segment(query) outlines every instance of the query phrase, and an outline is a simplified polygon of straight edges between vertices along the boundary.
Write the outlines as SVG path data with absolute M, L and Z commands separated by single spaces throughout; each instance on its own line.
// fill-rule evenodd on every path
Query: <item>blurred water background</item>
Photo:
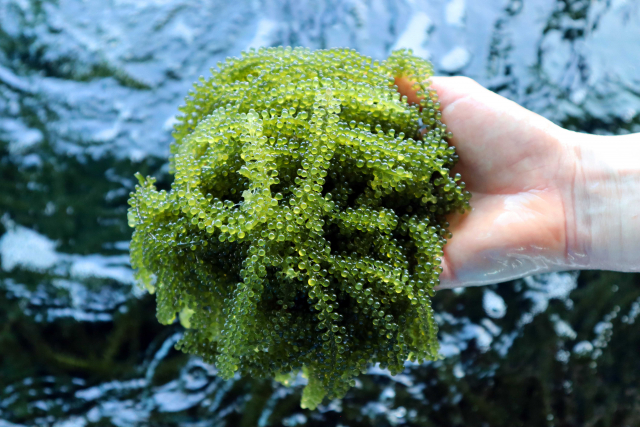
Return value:
M 179 324 L 163 327 L 156 322 L 154 297 L 135 288 L 128 258 L 127 200 L 137 170 L 170 183 L 166 159 L 176 110 L 193 82 L 221 60 L 250 47 L 288 45 L 321 48 L 348 46 L 375 58 L 384 58 L 394 48 L 406 47 L 433 61 L 438 74 L 462 74 L 570 129 L 605 134 L 640 132 L 640 2 L 633 0 L 81 0 L 0 0 L 0 427 L 33 426 L 79 427 L 103 426 L 640 426 L 640 302 L 640 275 L 605 272 L 569 272 L 534 276 L 500 285 L 438 292 L 435 301 L 443 361 L 411 366 L 395 378 L 374 366 L 344 398 L 327 402 L 315 411 L 300 410 L 299 401 L 304 378 L 298 377 L 287 387 L 272 380 L 237 377 L 227 382 L 217 378 L 215 368 L 173 349 L 183 330 Z

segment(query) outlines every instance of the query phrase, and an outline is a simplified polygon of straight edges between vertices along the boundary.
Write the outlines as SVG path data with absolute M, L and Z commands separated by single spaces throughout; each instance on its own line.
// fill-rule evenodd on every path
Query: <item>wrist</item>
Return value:
M 561 140 L 573 165 L 573 172 L 564 192 L 566 223 L 566 253 L 567 263 L 570 268 L 615 270 L 620 271 L 640 271 L 640 135 L 614 136 L 597 136 L 562 130 Z

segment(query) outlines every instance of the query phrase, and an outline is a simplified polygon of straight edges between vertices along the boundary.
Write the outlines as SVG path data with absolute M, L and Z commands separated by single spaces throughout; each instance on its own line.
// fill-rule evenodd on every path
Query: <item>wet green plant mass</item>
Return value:
M 189 327 L 177 347 L 216 365 L 222 377 L 231 378 L 236 371 L 251 376 L 282 376 L 302 369 L 308 378 L 301 406 L 314 409 L 325 397 L 342 397 L 368 365 L 378 362 L 395 374 L 403 370 L 404 362 L 438 358 L 438 344 L 430 299 L 439 280 L 444 243 L 450 236 L 445 214 L 467 209 L 470 196 L 459 177 L 449 173 L 458 158 L 447 140 L 452 137 L 441 120 L 436 93 L 427 87 L 432 65 L 408 51 L 394 51 L 386 61 L 376 61 L 348 49 L 317 50 L 270 47 L 225 60 L 208 80 L 202 77 L 188 96 L 174 133 L 170 166 L 175 179 L 169 191 L 155 189 L 153 177 L 142 178 L 130 198 L 129 225 L 135 228 L 131 245 L 131 259 L 139 281 L 157 294 L 158 321 L 169 324 L 179 312 Z M 416 82 L 421 105 L 412 105 L 399 94 L 393 80 L 400 77 Z

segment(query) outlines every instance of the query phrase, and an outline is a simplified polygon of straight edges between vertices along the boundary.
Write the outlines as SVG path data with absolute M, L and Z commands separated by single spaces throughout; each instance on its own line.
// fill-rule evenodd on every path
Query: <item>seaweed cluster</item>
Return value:
M 459 176 L 449 172 L 458 159 L 454 148 L 447 143 L 451 136 L 442 120 L 436 93 L 427 87 L 432 65 L 406 50 L 394 51 L 386 61 L 376 61 L 349 49 L 311 50 L 301 48 L 271 48 L 243 53 L 240 58 L 228 58 L 209 79 L 201 78 L 188 95 L 175 129 L 169 168 L 176 177 L 169 191 L 156 189 L 154 178 L 137 175 L 140 182 L 130 197 L 129 225 L 134 228 L 130 255 L 139 281 L 157 294 L 157 317 L 161 323 L 172 323 L 178 313 L 189 327 L 177 348 L 216 364 L 220 375 L 228 379 L 237 371 L 246 375 L 279 377 L 302 369 L 308 377 L 301 406 L 314 409 L 325 397 L 341 397 L 370 363 L 379 363 L 393 374 L 403 371 L 404 362 L 438 358 L 438 344 L 430 299 L 439 280 L 443 247 L 450 235 L 445 214 L 467 209 L 470 196 Z M 421 104 L 411 104 L 397 90 L 393 79 L 403 77 L 415 83 Z

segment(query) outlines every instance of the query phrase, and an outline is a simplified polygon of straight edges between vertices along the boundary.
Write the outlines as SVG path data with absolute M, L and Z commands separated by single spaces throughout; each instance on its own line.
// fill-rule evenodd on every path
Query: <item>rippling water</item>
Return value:
M 406 46 L 433 61 L 438 74 L 463 74 L 566 127 L 590 133 L 640 133 L 640 4 L 634 0 L 482 0 L 419 1 L 365 0 L 218 1 L 158 0 L 1 0 L 0 13 L 0 426 L 287 426 L 386 426 L 390 425 L 497 426 L 619 426 L 640 424 L 640 332 L 635 322 L 640 312 L 640 275 L 604 272 L 558 273 L 530 277 L 498 286 L 439 292 L 435 299 L 443 360 L 423 365 L 408 364 L 405 373 L 394 377 L 374 366 L 344 398 L 326 402 L 316 412 L 299 409 L 303 377 L 291 378 L 287 385 L 253 377 L 220 381 L 214 367 L 172 349 L 182 332 L 179 324 L 164 328 L 155 321 L 153 297 L 135 288 L 128 258 L 127 200 L 136 171 L 157 176 L 162 184 L 170 183 L 166 159 L 175 113 L 191 84 L 219 61 L 249 47 L 296 44 L 316 48 L 348 46 L 380 59 L 392 49 Z

